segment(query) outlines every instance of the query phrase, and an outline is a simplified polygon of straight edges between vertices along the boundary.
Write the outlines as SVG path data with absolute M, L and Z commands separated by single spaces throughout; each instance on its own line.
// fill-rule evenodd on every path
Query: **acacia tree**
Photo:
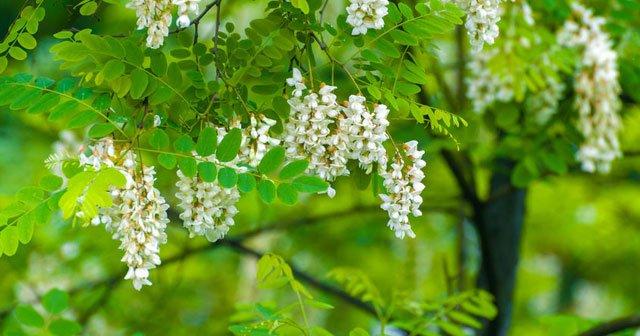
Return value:
M 154 269 L 183 258 L 193 250 L 162 259 L 160 251 L 168 236 L 165 232 L 172 221 L 182 225 L 191 237 L 205 237 L 210 243 L 201 250 L 223 246 L 259 258 L 258 279 L 265 287 L 288 285 L 297 298 L 296 304 L 281 310 L 257 305 L 260 314 L 230 327 L 235 334 L 331 334 L 320 326 L 311 326 L 306 311 L 311 308 L 326 309 L 328 304 L 315 300 L 303 283 L 338 297 L 379 318 L 383 335 L 388 325 L 415 336 L 439 331 L 457 336 L 469 327 L 494 336 L 508 333 L 528 183 L 547 176 L 574 172 L 579 168 L 590 173 L 606 173 L 621 152 L 617 137 L 622 106 L 618 55 L 633 47 L 621 34 L 611 38 L 603 18 L 578 2 L 553 4 L 493 1 L 417 1 L 353 0 L 341 7 L 322 0 L 270 1 L 242 32 L 222 12 L 233 1 L 163 0 L 133 0 L 125 3 L 137 15 L 137 32 L 114 35 L 94 33 L 90 28 L 67 27 L 53 35 L 58 40 L 49 51 L 67 77 L 53 79 L 20 72 L 1 78 L 0 105 L 41 118 L 65 131 L 54 152 L 45 162 L 51 172 L 36 186 L 20 190 L 15 202 L 0 213 L 0 251 L 9 257 L 30 241 L 35 228 L 59 212 L 69 224 L 103 226 L 119 242 L 128 271 L 105 282 L 128 279 L 137 291 L 150 284 Z M 338 285 L 324 283 L 273 254 L 264 254 L 245 245 L 245 240 L 271 228 L 234 234 L 234 217 L 243 209 L 236 205 L 242 196 L 256 192 L 263 203 L 312 203 L 319 197 L 336 197 L 339 180 L 350 179 L 358 189 L 370 189 L 388 216 L 387 225 L 398 239 L 416 239 L 409 219 L 429 210 L 423 203 L 425 149 L 441 155 L 456 181 L 465 203 L 459 209 L 471 222 L 480 241 L 481 267 L 477 275 L 465 275 L 464 256 L 458 261 L 457 289 L 435 307 L 406 296 L 387 302 L 363 272 L 338 268 L 329 275 Z M 36 48 L 38 24 L 47 18 L 42 0 L 24 6 L 0 47 L 0 70 L 27 58 L 27 51 Z M 56 319 L 57 324 L 44 324 L 39 312 L 28 306 L 18 306 L 13 314 L 26 326 L 49 328 L 54 333 L 75 333 L 83 321 Z M 83 16 L 99 16 L 101 7 L 119 6 L 118 1 L 82 1 L 73 9 Z M 65 292 L 53 291 L 43 297 L 44 308 L 53 316 L 64 310 Z M 155 185 L 158 168 L 172 176 L 172 187 Z M 415 140 L 408 138 L 402 128 L 421 130 Z M 351 335 L 366 335 L 365 329 L 353 329 Z M 203 34 L 205 20 L 212 22 L 212 28 Z

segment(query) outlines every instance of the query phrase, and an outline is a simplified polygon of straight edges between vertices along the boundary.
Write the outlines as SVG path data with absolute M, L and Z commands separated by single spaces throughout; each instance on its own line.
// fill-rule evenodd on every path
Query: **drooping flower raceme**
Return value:
M 376 105 L 372 112 L 367 108 L 365 96 L 353 95 L 349 97 L 348 106 L 342 110 L 347 118 L 342 119 L 343 125 L 350 137 L 349 142 L 350 159 L 356 160 L 359 164 L 367 173 L 371 173 L 374 164 L 378 163 L 383 170 L 387 166 L 387 155 L 383 143 L 389 139 L 386 129 L 389 124 L 387 117 L 389 113 L 388 108 L 384 105 Z
M 240 198 L 240 194 L 236 186 L 229 188 L 222 187 L 217 179 L 213 182 L 205 182 L 198 176 L 188 177 L 179 169 L 177 172 L 178 180 L 176 184 L 178 190 L 175 195 L 179 202 L 178 206 L 182 211 L 179 216 L 183 221 L 184 227 L 188 229 L 191 237 L 200 236 L 205 236 L 209 241 L 214 242 L 223 238 L 234 224 L 234 217 L 238 212 L 236 205 Z M 245 158 L 237 158 L 230 162 L 222 164 L 214 155 L 203 158 L 193 154 L 200 161 L 212 162 L 219 167 L 226 166 L 233 169 L 238 173 L 243 173 L 247 171 L 246 167 L 239 166 L 238 162 Z M 217 131 L 218 137 L 218 143 L 222 140 L 227 131 L 220 126 Z
M 237 188 L 223 188 L 216 181 L 211 183 L 203 181 L 197 177 L 192 178 L 185 176 L 181 171 L 177 171 L 178 181 L 176 184 L 178 191 L 175 196 L 179 201 L 178 207 L 184 210 L 179 215 L 183 221 L 183 225 L 189 230 L 190 237 L 201 236 L 205 236 L 208 240 L 213 242 L 224 237 L 228 232 L 230 227 L 234 225 L 234 217 L 238 212 L 236 204 L 240 198 L 240 194 Z
M 422 170 L 427 164 L 422 158 L 425 152 L 417 149 L 417 141 L 409 141 L 402 146 L 406 156 L 397 155 L 391 164 L 390 171 L 383 173 L 384 183 L 387 193 L 379 195 L 383 202 L 381 206 L 389 215 L 388 227 L 392 229 L 395 233 L 396 237 L 402 239 L 406 236 L 414 238 L 415 234 L 413 231 L 409 222 L 409 215 L 418 216 L 422 215 L 420 208 L 423 200 L 421 194 L 425 187 L 422 181 L 425 176 Z
M 286 124 L 284 144 L 290 156 L 296 158 L 310 158 L 310 171 L 330 182 L 336 177 L 349 174 L 346 161 L 355 160 L 368 173 L 372 173 L 374 165 L 378 164 L 378 172 L 383 178 L 387 194 L 379 195 L 383 202 L 382 207 L 389 215 L 388 225 L 398 238 L 416 237 L 409 223 L 409 215 L 421 216 L 420 208 L 422 201 L 421 193 L 425 187 L 422 181 L 425 176 L 422 170 L 426 164 L 422 158 L 424 151 L 418 150 L 416 141 L 411 141 L 403 145 L 404 157 L 398 152 L 389 169 L 386 150 L 383 144 L 389 139 L 386 129 L 389 124 L 387 118 L 389 111 L 385 105 L 376 105 L 372 111 L 367 107 L 365 97 L 358 95 L 351 95 L 348 101 L 341 105 L 336 103 L 337 98 L 333 91 L 337 88 L 330 86 L 322 86 L 317 94 L 307 89 L 302 74 L 295 68 L 292 77 L 286 81 L 293 89 L 293 97 L 288 100 L 291 107 L 290 119 Z M 336 193 L 333 189 L 328 189 L 329 197 Z
M 99 215 L 90 220 L 93 225 L 104 224 L 106 229 L 111 232 L 113 238 L 120 241 L 120 248 L 125 252 L 122 260 L 129 268 L 125 278 L 133 281 L 133 285 L 136 290 L 140 290 L 144 285 L 152 285 L 148 278 L 149 270 L 161 264 L 159 253 L 160 245 L 166 242 L 165 228 L 169 222 L 167 211 L 169 207 L 164 198 L 154 186 L 155 178 L 155 172 L 154 167 L 145 166 L 137 163 L 135 154 L 130 150 L 124 149 L 117 151 L 111 138 L 104 138 L 90 148 L 91 152 L 89 156 L 82 154 L 80 158 L 80 163 L 89 169 L 98 170 L 105 167 L 114 167 L 123 174 L 126 180 L 126 185 L 122 188 L 112 188 L 111 193 L 113 204 L 110 208 L 100 209 Z M 82 217 L 83 213 L 79 212 L 75 215 Z
M 578 160 L 582 163 L 582 169 L 589 172 L 599 171 L 605 173 L 609 171 L 613 160 L 621 155 L 618 137 L 618 132 L 621 127 L 621 123 L 618 111 L 621 105 L 619 97 L 620 87 L 618 82 L 617 55 L 613 49 L 611 40 L 608 35 L 603 29 L 604 19 L 593 15 L 592 11 L 577 3 L 572 3 L 572 18 L 568 20 L 558 34 L 559 42 L 565 46 L 579 48 L 582 53 L 578 71 L 575 78 L 576 106 L 579 112 L 579 121 L 578 126 L 585 139 L 577 155 Z
M 179 16 L 176 23 L 178 27 L 186 27 L 190 25 L 189 13 L 198 13 L 198 6 L 200 0 L 130 0 L 126 7 L 136 10 L 138 29 L 148 28 L 147 46 L 151 48 L 159 48 L 163 43 L 165 38 L 169 33 L 169 27 L 172 21 L 172 12 L 177 7 Z
M 329 182 L 333 181 L 336 177 L 349 175 L 347 164 L 348 160 L 356 160 L 363 169 L 370 172 L 376 162 L 384 168 L 387 162 L 386 151 L 382 143 L 388 139 L 386 128 L 389 124 L 387 117 L 389 111 L 385 105 L 376 105 L 372 113 L 366 105 L 366 99 L 359 95 L 351 95 L 344 106 L 338 104 L 336 95 L 332 92 L 337 88 L 323 84 L 318 93 L 307 90 L 299 70 L 294 69 L 292 78 L 288 79 L 287 83 L 294 88 L 293 95 L 288 101 L 291 108 L 290 117 L 285 127 L 284 145 L 290 157 L 295 158 L 308 158 L 310 162 L 309 172 L 315 174 Z M 328 191 L 329 196 L 333 196 L 335 192 L 331 187 Z
M 328 181 L 333 181 L 336 177 L 348 175 L 347 162 L 349 158 L 348 145 L 348 135 L 344 134 L 344 130 L 337 121 L 341 113 L 341 107 L 336 100 L 336 96 L 332 93 L 335 87 L 331 86 L 323 86 L 318 93 L 310 92 L 302 97 L 301 85 L 292 81 L 294 88 L 294 96 L 288 100 L 291 110 L 290 117 L 285 127 L 285 133 L 283 141 L 287 154 L 292 158 L 304 159 L 309 158 L 309 171 Z M 299 92 L 300 96 L 296 96 Z
M 347 8 L 347 17 L 346 22 L 352 26 L 353 26 L 352 35 L 363 35 L 367 33 L 368 29 L 373 29 L 378 30 L 384 28 L 384 22 L 383 18 L 388 14 L 388 10 L 389 0 L 350 0 L 350 4 Z
M 263 115 L 250 115 L 250 123 L 243 130 L 243 141 L 239 155 L 241 159 L 245 160 L 250 166 L 256 167 L 270 148 L 279 145 L 280 140 L 271 136 L 268 131 L 276 124 L 276 121 L 268 118 Z
M 501 19 L 502 12 L 501 3 L 505 0 L 451 0 L 468 13 L 465 24 L 473 51 L 478 52 L 482 50 L 485 43 L 490 44 L 494 43 L 499 34 L 499 30 L 498 23 Z

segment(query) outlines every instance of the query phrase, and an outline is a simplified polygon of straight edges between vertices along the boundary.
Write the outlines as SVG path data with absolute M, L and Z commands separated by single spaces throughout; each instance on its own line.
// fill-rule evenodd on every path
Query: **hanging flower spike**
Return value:
M 420 209 L 423 200 L 421 194 L 425 187 L 422 181 L 425 176 L 422 170 L 427 164 L 422 158 L 425 152 L 417 149 L 417 141 L 411 141 L 404 144 L 402 149 L 404 150 L 406 158 L 404 159 L 398 154 L 391 165 L 391 170 L 382 174 L 387 194 L 380 194 L 379 196 L 383 202 L 381 208 L 389 213 L 389 220 L 387 226 L 394 231 L 397 238 L 402 239 L 406 236 L 416 238 L 409 222 L 409 215 L 416 217 L 423 215 Z
M 618 95 L 621 89 L 618 82 L 617 53 L 613 50 L 612 43 L 608 35 L 603 29 L 605 22 L 603 18 L 593 16 L 592 11 L 577 3 L 572 3 L 572 10 L 573 18 L 566 22 L 558 35 L 559 42 L 563 45 L 570 47 L 577 47 L 581 49 L 582 57 L 575 79 L 576 100 L 575 104 L 579 112 L 579 121 L 578 126 L 585 139 L 578 152 L 577 158 L 582 164 L 582 170 L 589 172 L 598 171 L 604 173 L 609 172 L 612 161 L 621 156 L 618 133 L 621 127 L 621 122 L 618 113 L 621 103 Z
M 384 22 L 383 18 L 388 14 L 388 10 L 389 0 L 351 0 L 347 10 L 348 15 L 346 21 L 349 25 L 353 26 L 352 35 L 363 35 L 367 33 L 368 29 L 373 29 L 378 30 L 384 28 Z
M 90 148 L 91 156 L 80 155 L 80 163 L 88 169 L 99 170 L 104 167 L 114 167 L 124 175 L 127 182 L 124 188 L 112 188 L 111 193 L 113 200 L 113 205 L 109 208 L 100 209 L 100 213 L 90 221 L 94 225 L 104 224 L 107 231 L 111 232 L 113 239 L 120 240 L 120 247 L 125 253 L 122 260 L 129 268 L 125 278 L 133 281 L 133 285 L 136 290 L 140 290 L 144 285 L 152 285 L 148 278 L 150 269 L 160 265 L 159 246 L 166 242 L 166 227 L 169 222 L 167 211 L 169 207 L 164 198 L 154 186 L 155 178 L 155 172 L 154 167 L 141 166 L 138 170 L 135 153 L 125 150 L 117 151 L 111 138 L 103 138 Z M 82 217 L 82 213 L 78 211 L 77 216 Z

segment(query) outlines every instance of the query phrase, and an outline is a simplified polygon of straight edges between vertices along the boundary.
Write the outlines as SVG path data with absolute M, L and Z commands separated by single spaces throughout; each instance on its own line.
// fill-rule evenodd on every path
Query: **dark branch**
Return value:
M 579 334 L 579 336 L 603 336 L 612 334 L 621 331 L 633 328 L 637 328 L 640 327 L 640 315 L 633 315 L 627 317 L 619 318 L 596 326 L 590 329 Z

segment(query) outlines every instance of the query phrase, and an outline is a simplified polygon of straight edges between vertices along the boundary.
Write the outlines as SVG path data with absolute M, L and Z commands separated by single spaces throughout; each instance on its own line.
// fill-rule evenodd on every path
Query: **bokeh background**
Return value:
M 117 243 L 100 227 L 73 227 L 56 215 L 51 222 L 38 225 L 33 242 L 20 250 L 16 256 L 0 258 L 0 311 L 12 308 L 16 302 L 29 302 L 53 287 L 70 291 L 72 311 L 67 312 L 88 326 L 85 332 L 92 335 L 129 335 L 139 332 L 149 335 L 224 335 L 241 303 L 260 301 L 292 301 L 292 293 L 257 289 L 255 279 L 256 259 L 221 246 L 184 253 L 205 244 L 204 239 L 190 239 L 177 222 L 169 227 L 169 243 L 161 248 L 164 259 L 180 256 L 152 273 L 154 285 L 137 292 L 121 277 L 123 270 Z M 525 228 L 514 306 L 513 335 L 569 335 L 586 320 L 605 320 L 639 311 L 640 301 L 640 108 L 625 109 L 622 145 L 627 157 L 615 162 L 611 173 L 603 176 L 573 172 L 566 176 L 545 178 L 532 183 L 527 198 Z M 275 224 L 287 227 L 283 230 L 269 230 L 247 241 L 255 250 L 278 253 L 304 271 L 326 280 L 326 273 L 337 266 L 362 269 L 386 295 L 397 289 L 410 290 L 417 299 L 437 300 L 447 296 L 446 269 L 456 269 L 463 255 L 465 283 L 469 288 L 479 267 L 478 244 L 456 184 L 437 151 L 439 143 L 417 126 L 398 125 L 392 134 L 399 140 L 418 138 L 427 151 L 427 188 L 424 194 L 425 216 L 412 222 L 418 238 L 398 241 L 385 226 L 385 216 L 370 191 L 356 191 L 349 181 L 338 181 L 336 198 L 311 197 L 294 207 L 263 205 L 254 193 L 244 196 L 231 236 Z M 60 131 L 37 117 L 0 109 L 0 208 L 8 204 L 19 188 L 36 183 L 46 172 L 43 162 L 52 151 L 52 144 L 59 139 Z M 63 76 L 47 50 L 55 42 L 50 36 L 61 29 L 91 27 L 96 33 L 111 34 L 134 33 L 135 15 L 123 6 L 102 4 L 94 17 L 81 17 L 73 8 L 77 1 L 46 1 L 47 16 L 38 33 L 39 46 L 26 62 L 13 64 L 8 73 L 24 71 L 56 78 Z M 370 328 L 376 324 L 370 316 L 324 293 L 313 292 L 335 306 L 334 310 L 313 312 L 311 319 L 342 336 L 355 326 Z M 223 10 L 223 22 L 231 21 L 240 29 L 262 13 L 266 1 L 228 1 Z M 17 0 L 0 1 L 0 34 L 4 33 L 24 3 Z M 160 168 L 159 183 L 172 202 L 173 176 Z M 461 141 L 481 142 L 483 134 L 472 121 Z M 213 33 L 213 16 L 202 21 L 200 33 L 205 38 Z M 327 17 L 332 18 L 343 8 L 343 1 L 330 1 Z M 454 42 L 445 37 L 440 42 L 444 51 Z

